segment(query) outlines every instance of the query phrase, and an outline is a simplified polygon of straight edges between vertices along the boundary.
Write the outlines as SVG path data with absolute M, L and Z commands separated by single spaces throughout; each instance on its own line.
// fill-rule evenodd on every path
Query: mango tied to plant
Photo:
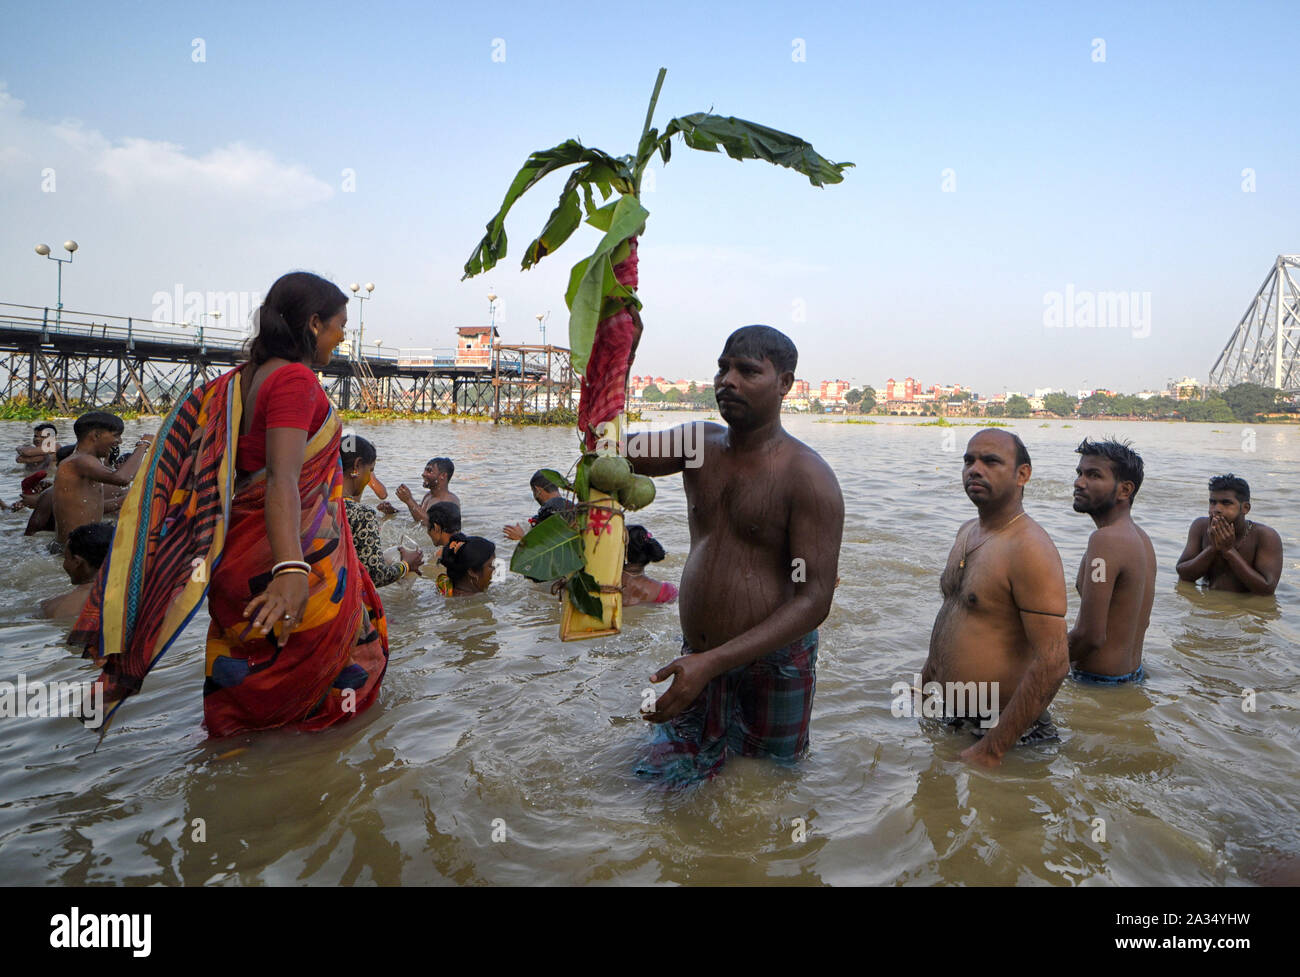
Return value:
M 518 546 L 510 568 L 534 579 L 562 580 L 565 605 L 561 632 L 564 639 L 616 633 L 621 625 L 621 576 L 626 543 L 623 532 L 622 509 L 642 509 L 653 502 L 656 486 L 645 476 L 634 476 L 618 452 L 625 439 L 627 378 L 641 337 L 638 243 L 649 215 L 639 199 L 642 175 L 656 153 L 667 165 L 675 135 L 690 149 L 727 153 L 733 160 L 760 159 L 804 174 L 815 187 L 841 182 L 850 163 L 831 163 L 798 136 L 740 119 L 701 112 L 671 119 L 661 134 L 651 123 L 667 69 L 660 68 L 635 153 L 616 157 L 572 139 L 529 155 L 464 268 L 463 280 L 494 267 L 507 252 L 505 217 L 517 199 L 551 172 L 573 166 L 557 203 L 538 236 L 526 247 L 521 265 L 526 270 L 561 246 L 584 222 L 604 233 L 592 254 L 572 267 L 565 298 L 570 313 L 569 340 L 572 368 L 582 377 L 577 422 L 581 455 L 571 469 L 573 481 L 553 470 L 547 476 L 577 499 L 573 523 L 554 515 L 532 529 Z

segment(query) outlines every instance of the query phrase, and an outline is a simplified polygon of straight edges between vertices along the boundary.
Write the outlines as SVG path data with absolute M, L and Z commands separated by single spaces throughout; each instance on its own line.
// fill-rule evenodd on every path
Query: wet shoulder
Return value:
M 1255 521 L 1255 528 L 1260 534 L 1262 539 L 1266 539 L 1272 542 L 1277 542 L 1280 546 L 1282 541 L 1279 533 L 1271 527 Z
M 1020 526 L 1012 537 L 1013 543 L 1017 551 L 1017 557 L 1022 560 L 1052 564 L 1064 568 L 1059 551 L 1047 531 L 1031 517 L 1027 513 Z

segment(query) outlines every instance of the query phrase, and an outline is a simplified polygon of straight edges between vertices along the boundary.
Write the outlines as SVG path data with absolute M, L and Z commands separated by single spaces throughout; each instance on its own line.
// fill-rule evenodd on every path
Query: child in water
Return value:
M 451 502 L 439 502 L 430 506 L 427 512 L 427 532 L 436 549 L 433 555 L 434 561 L 440 561 L 442 549 L 454 535 L 461 532 L 461 518 L 459 505 Z
M 467 537 L 460 533 L 454 533 L 444 547 L 440 560 L 447 572 L 438 576 L 437 585 L 440 593 L 447 597 L 476 594 L 486 590 L 491 580 L 494 568 L 495 546 L 491 541 L 479 536 Z
M 642 525 L 627 525 L 628 542 L 622 578 L 623 606 L 632 606 L 645 603 L 670 603 L 678 597 L 678 588 L 671 583 L 655 581 L 644 574 L 646 563 L 662 561 L 665 556 L 665 549 Z
M 115 524 L 110 522 L 98 522 L 77 527 L 69 536 L 64 554 L 63 567 L 74 587 L 67 593 L 43 600 L 40 605 L 40 616 L 53 618 L 76 617 L 85 604 L 93 582 L 111 547 L 115 531 Z

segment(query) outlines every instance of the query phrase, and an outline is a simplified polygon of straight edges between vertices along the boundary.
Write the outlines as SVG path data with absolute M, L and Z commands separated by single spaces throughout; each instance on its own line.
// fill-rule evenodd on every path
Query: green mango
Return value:
M 634 475 L 631 484 L 619 491 L 619 501 L 624 508 L 631 511 L 635 511 L 645 508 L 653 502 L 656 494 L 655 483 L 650 477 L 642 475 Z
M 612 494 L 631 485 L 634 477 L 629 462 L 624 457 L 613 455 L 605 455 L 597 458 L 591 465 L 588 476 L 590 485 L 600 491 Z

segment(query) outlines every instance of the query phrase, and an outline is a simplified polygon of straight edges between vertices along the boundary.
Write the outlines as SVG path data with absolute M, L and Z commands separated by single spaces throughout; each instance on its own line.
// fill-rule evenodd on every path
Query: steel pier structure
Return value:
M 148 413 L 166 413 L 182 395 L 244 360 L 247 334 L 238 330 L 64 311 L 59 316 L 47 308 L 0 303 L 0 396 L 6 402 L 19 401 L 67 413 L 99 407 L 133 409 Z M 318 371 L 327 392 L 339 409 L 363 411 L 391 410 L 522 418 L 559 408 L 576 409 L 575 381 L 568 350 L 561 347 L 493 345 L 490 356 L 476 356 L 471 362 L 455 348 L 386 348 L 377 342 L 356 350 L 343 344 L 329 365 Z
M 1300 391 L 1300 288 L 1296 285 L 1300 272 L 1300 255 L 1278 255 L 1264 282 L 1253 298 L 1228 343 L 1210 371 L 1209 385 L 1217 389 L 1224 389 L 1240 383 L 1253 383 L 1278 389 L 1290 395 Z

